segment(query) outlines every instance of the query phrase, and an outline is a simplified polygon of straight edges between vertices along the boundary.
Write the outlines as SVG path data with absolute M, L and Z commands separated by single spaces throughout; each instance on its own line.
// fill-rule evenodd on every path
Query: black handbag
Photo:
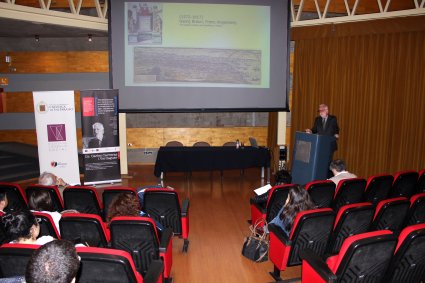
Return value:
M 258 232 L 258 228 L 261 223 L 266 223 L 262 220 L 253 225 L 250 226 L 251 234 L 250 236 L 246 237 L 242 248 L 242 255 L 251 260 L 257 262 L 263 262 L 268 260 L 268 251 L 269 245 L 268 234 L 263 232 L 264 233 Z M 263 224 L 266 225 L 268 224 Z

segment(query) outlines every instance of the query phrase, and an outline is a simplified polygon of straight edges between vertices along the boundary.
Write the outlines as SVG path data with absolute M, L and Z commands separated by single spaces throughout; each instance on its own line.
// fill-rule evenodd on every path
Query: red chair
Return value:
M 290 189 L 298 185 L 294 184 L 287 184 L 283 185 L 278 185 L 273 187 L 269 190 L 267 202 L 263 204 L 251 204 L 251 223 L 254 224 L 258 222 L 259 220 L 263 219 L 269 222 L 274 219 L 274 218 L 278 213 L 282 207 L 285 203 Z M 262 225 L 259 226 L 262 227 Z
M 394 179 L 393 175 L 384 174 L 379 175 L 374 175 L 368 178 L 366 188 L 364 194 L 364 200 L 373 204 L 376 205 L 378 202 L 387 198 L 392 186 Z
M 114 217 L 110 223 L 111 239 L 111 247 L 117 249 L 126 251 L 130 253 L 136 265 L 136 269 L 144 276 L 148 271 L 152 262 L 152 261 L 162 259 L 164 263 L 164 271 L 163 273 L 165 280 L 171 281 L 172 253 L 172 229 L 168 228 L 161 232 L 161 238 L 158 235 L 155 223 L 151 218 L 135 216 L 131 217 L 123 217 Z
M 161 189 L 154 188 L 156 189 L 147 189 L 144 191 L 143 202 L 141 205 L 143 211 L 147 213 L 151 217 L 160 223 L 164 228 L 172 228 L 174 234 L 184 239 L 183 252 L 187 252 L 189 241 L 188 237 L 189 231 L 189 199 L 184 199 L 180 206 L 180 199 L 178 193 L 174 190 L 165 188 Z
M 342 206 L 344 205 L 362 202 L 363 200 L 363 194 L 366 187 L 366 180 L 361 178 L 353 178 L 349 179 L 345 179 L 340 181 L 336 189 L 335 196 L 333 202 L 332 207 L 336 212 Z
M 423 281 L 425 273 L 425 224 L 421 224 L 413 225 L 405 228 L 400 234 L 398 238 L 398 243 L 396 247 L 395 253 L 386 274 L 386 276 L 383 282 L 393 283 L 400 282 L 418 283 Z
M 25 272 L 27 264 L 34 250 L 38 249 L 40 247 L 39 245 L 23 244 L 3 244 L 0 248 L 0 278 L 19 276 L 25 276 Z
M 389 195 L 391 197 L 398 197 L 403 196 L 409 198 L 415 193 L 418 177 L 419 176 L 417 171 L 409 170 L 411 171 L 402 171 L 395 173 L 394 177 L 394 181 Z
M 308 192 L 314 203 L 316 204 L 317 208 L 320 208 L 331 207 L 332 202 L 335 194 L 335 191 L 336 187 L 334 182 L 329 180 L 321 180 L 317 181 L 313 181 L 306 184 L 305 188 Z
M 19 210 L 23 208 L 28 208 L 27 201 L 24 191 L 20 185 L 12 183 L 0 182 L 0 192 L 5 193 L 6 193 L 8 201 L 8 205 L 5 210 L 8 211 L 14 211 Z
M 382 282 L 391 260 L 397 241 L 396 237 L 388 230 L 381 231 L 369 232 L 348 237 L 344 242 L 338 255 L 333 256 L 327 259 L 325 263 L 321 257 L 309 249 L 303 250 L 300 252 L 302 260 L 302 283 L 339 282 Z
M 64 203 L 64 207 L 66 210 L 71 209 L 76 210 L 81 213 L 92 214 L 96 214 L 102 217 L 102 211 L 103 207 L 98 195 L 96 188 L 88 186 L 71 186 L 64 189 L 63 193 Z
M 395 198 L 384 200 L 378 203 L 376 207 L 374 217 L 369 231 L 382 230 L 390 230 L 397 233 L 401 230 L 410 205 L 410 201 L 403 197 L 398 197 L 400 198 Z
M 57 227 L 51 215 L 47 213 L 33 211 L 32 213 L 38 220 L 40 226 L 40 230 L 39 237 L 48 235 L 54 237 L 52 238 L 61 239 L 61 236 Z
M 412 196 L 410 199 L 410 207 L 407 214 L 405 222 L 405 226 L 413 225 L 416 224 L 425 223 L 425 191 L 424 193 L 420 193 Z
M 106 220 L 110 204 L 111 204 L 115 197 L 122 193 L 129 193 L 137 197 L 137 193 L 136 189 L 130 187 L 118 186 L 114 186 L 110 187 L 105 187 L 102 193 L 103 211 L 103 219 Z
M 345 239 L 350 236 L 367 232 L 371 224 L 374 214 L 375 210 L 373 204 L 366 202 L 362 202 L 364 203 L 359 203 L 342 206 L 338 211 L 331 236 L 328 244 L 327 253 L 333 255 L 339 253 L 341 247 Z
M 419 171 L 419 176 L 416 187 L 416 192 L 418 193 L 425 192 L 425 169 L 423 169 Z
M 305 211 L 298 213 L 294 221 L 292 229 L 288 238 L 281 228 L 275 225 L 271 224 L 268 225 L 270 236 L 269 257 L 274 265 L 274 271 L 270 273 L 276 281 L 282 280 L 280 277 L 280 271 L 284 271 L 289 266 L 301 265 L 301 260 L 299 256 L 299 252 L 304 249 L 309 248 L 321 256 L 325 253 L 327 244 L 330 236 L 335 218 L 335 212 L 329 208 L 323 208 L 321 209 L 317 209 Z
M 99 215 L 95 214 L 67 213 L 63 214 L 59 224 L 60 226 L 61 235 L 62 239 L 70 240 L 79 243 L 93 247 L 108 247 L 110 240 L 110 233 L 108 228 Z
M 131 256 L 128 252 L 120 250 L 89 247 L 77 247 L 77 252 L 81 259 L 81 264 L 78 277 L 77 282 L 99 282 L 112 283 L 119 282 L 142 283 L 158 283 L 162 282 L 163 263 L 158 260 L 152 262 L 144 278 L 142 276 L 136 269 L 134 262 Z
M 64 206 L 63 200 L 61 196 L 60 192 L 57 186 L 51 186 L 35 185 L 31 185 L 26 188 L 25 192 L 28 200 L 34 191 L 42 191 L 40 190 L 46 191 L 49 193 L 52 201 L 54 210 L 60 212 L 63 210 Z

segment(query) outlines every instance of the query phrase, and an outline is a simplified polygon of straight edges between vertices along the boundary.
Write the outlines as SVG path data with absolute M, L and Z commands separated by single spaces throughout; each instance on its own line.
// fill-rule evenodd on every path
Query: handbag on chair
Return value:
M 246 237 L 242 248 L 242 255 L 251 260 L 257 262 L 263 262 L 268 260 L 268 251 L 269 245 L 268 234 L 264 232 L 261 233 L 258 228 L 260 227 L 266 227 L 267 223 L 264 222 L 266 221 L 262 219 L 254 224 L 256 225 L 250 225 L 251 235 Z M 259 225 L 264 224 L 264 226 Z

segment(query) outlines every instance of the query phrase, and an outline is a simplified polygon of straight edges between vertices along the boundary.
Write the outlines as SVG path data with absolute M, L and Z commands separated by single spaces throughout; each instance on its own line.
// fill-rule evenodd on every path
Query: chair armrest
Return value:
M 187 215 L 189 208 L 189 198 L 188 200 L 187 198 L 183 200 L 182 205 L 181 216 L 183 217 L 187 216 Z
M 161 253 L 165 253 L 167 250 L 167 248 L 173 235 L 173 233 L 172 228 L 167 228 L 162 231 L 162 235 L 160 241 L 160 245 L 159 250 Z
M 315 273 L 316 274 L 322 279 L 326 282 L 335 282 L 337 281 L 337 277 L 330 269 L 327 264 L 323 261 L 321 257 L 316 254 L 310 249 L 306 248 L 308 249 L 301 250 L 299 254 L 301 259 L 307 263 Z M 303 262 L 303 275 L 305 271 L 306 273 L 305 267 Z M 304 278 L 301 278 L 305 280 L 303 281 L 309 281 Z M 313 280 L 316 281 L 318 280 Z
M 162 261 L 160 260 L 155 260 L 151 262 L 143 280 L 144 283 L 157 283 L 159 278 L 162 276 L 162 273 L 164 269 L 164 265 Z
M 268 228 L 269 232 L 273 232 L 279 240 L 285 244 L 285 246 L 290 246 L 292 245 L 292 241 L 291 241 L 280 227 L 274 224 L 268 224 Z

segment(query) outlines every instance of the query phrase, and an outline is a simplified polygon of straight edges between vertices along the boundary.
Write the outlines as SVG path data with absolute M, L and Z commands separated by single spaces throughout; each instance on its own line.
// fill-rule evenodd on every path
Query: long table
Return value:
M 263 147 L 256 148 L 254 147 L 247 147 L 239 148 L 223 146 L 219 147 L 160 147 L 157 157 L 154 171 L 155 177 L 162 177 L 163 173 L 170 172 L 212 171 L 214 170 L 243 169 L 257 167 L 262 167 L 262 178 L 264 178 L 264 168 L 270 168 L 270 153 L 268 149 Z

